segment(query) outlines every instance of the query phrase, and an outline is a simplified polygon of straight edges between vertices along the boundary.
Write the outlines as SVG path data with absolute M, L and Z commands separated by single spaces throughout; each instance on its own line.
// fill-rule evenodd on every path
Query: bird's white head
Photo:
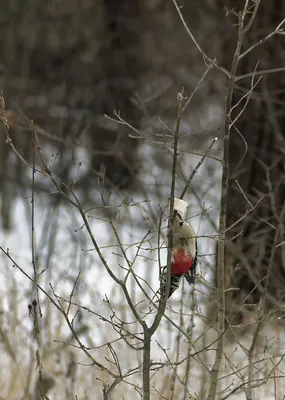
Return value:
M 174 208 L 181 217 L 182 218 L 184 218 L 186 212 L 187 206 L 188 208 L 188 203 L 180 199 L 176 198 L 174 198 Z

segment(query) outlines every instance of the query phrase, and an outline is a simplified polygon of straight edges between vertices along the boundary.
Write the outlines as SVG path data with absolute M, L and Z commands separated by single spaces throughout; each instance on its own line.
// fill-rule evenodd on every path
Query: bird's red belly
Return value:
M 193 261 L 192 257 L 186 254 L 185 253 L 184 249 L 180 249 L 173 255 L 172 268 L 172 274 L 175 275 L 180 275 L 187 274 L 190 268 L 192 267 Z

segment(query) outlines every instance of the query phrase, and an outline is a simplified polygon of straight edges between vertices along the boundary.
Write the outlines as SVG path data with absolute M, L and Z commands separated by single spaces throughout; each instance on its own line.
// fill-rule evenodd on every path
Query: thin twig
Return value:
M 262 75 L 267 75 L 285 71 L 285 67 L 281 67 L 277 68 L 273 68 L 271 69 L 261 70 L 245 74 L 236 76 L 234 80 L 236 82 L 243 79 L 249 78 L 253 76 Z
M 239 57 L 239 61 L 246 55 L 253 50 L 259 46 L 264 43 L 275 35 L 279 33 L 280 33 L 280 29 L 283 24 L 284 24 L 285 20 L 284 18 L 278 25 L 275 29 L 275 30 L 262 39 L 261 39 L 249 48 L 242 53 Z M 255 16 L 253 14 L 253 20 Z M 260 0 L 259 1 L 260 3 Z
M 194 96 L 199 89 L 201 85 L 204 81 L 209 72 L 213 67 L 216 61 L 217 60 L 213 60 L 207 67 L 207 68 L 205 71 L 197 84 L 189 97 L 186 101 L 181 111 L 181 115 L 183 113 L 192 100 Z
M 224 68 L 218 65 L 216 61 L 207 56 L 207 55 L 202 48 L 201 48 L 193 34 L 189 28 L 182 14 L 179 6 L 178 5 L 176 0 L 172 0 L 179 16 L 183 25 L 194 44 L 202 56 L 204 60 L 208 62 L 213 65 L 222 72 L 227 75 L 228 79 L 229 78 L 231 77 L 231 73 Z
M 211 150 L 218 139 L 219 138 L 215 137 L 210 144 L 205 153 L 194 169 L 189 177 L 185 186 L 180 196 L 180 199 L 184 199 L 183 198 L 187 191 L 189 186 L 193 179 L 195 175 L 198 171 L 200 167 L 203 163 L 209 152 Z

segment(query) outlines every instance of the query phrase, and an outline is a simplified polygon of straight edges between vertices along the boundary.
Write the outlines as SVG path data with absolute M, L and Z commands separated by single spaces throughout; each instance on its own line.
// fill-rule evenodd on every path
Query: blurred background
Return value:
M 172 159 L 171 136 L 164 126 L 174 129 L 177 113 L 177 94 L 183 86 L 185 96 L 189 97 L 207 69 L 205 61 L 187 32 L 172 0 L 54 0 L 47 2 L 36 0 L 0 0 L 1 9 L 0 28 L 0 87 L 4 93 L 11 138 L 18 152 L 31 165 L 33 154 L 33 130 L 35 126 L 45 159 L 62 189 L 74 184 L 83 209 L 88 210 L 94 234 L 118 276 L 122 273 L 114 229 L 107 220 L 113 221 L 131 257 L 135 257 L 136 247 L 148 230 L 153 231 L 148 243 L 143 243 L 145 253 L 138 261 L 138 273 L 158 290 L 157 237 L 160 205 L 166 206 L 170 191 Z M 248 330 L 243 327 L 254 325 L 264 283 L 259 285 L 271 265 L 266 306 L 270 313 L 270 332 L 278 337 L 279 321 L 283 319 L 284 277 L 283 230 L 284 214 L 284 72 L 266 73 L 253 91 L 252 71 L 284 68 L 284 36 L 276 34 L 240 59 L 234 91 L 235 117 L 246 107 L 233 128 L 230 144 L 230 184 L 227 213 L 229 226 L 235 225 L 228 233 L 226 280 L 227 298 L 226 320 L 243 328 L 235 331 L 235 346 Z M 224 105 L 227 88 L 227 75 L 212 67 L 182 117 L 177 189 L 179 195 L 193 169 L 216 135 L 219 140 L 194 179 L 184 199 L 189 202 L 189 215 L 200 239 L 200 273 L 202 278 L 196 293 L 183 287 L 184 298 L 179 293 L 174 296 L 174 310 L 170 307 L 168 311 L 173 319 L 181 322 L 181 315 L 195 314 L 197 331 L 192 333 L 204 346 L 206 327 L 215 325 L 216 306 L 203 308 L 215 291 L 215 239 L 219 212 Z M 42 299 L 45 316 L 41 328 L 42 359 L 47 391 L 39 392 L 33 321 L 27 310 L 35 293 L 33 286 L 12 268 L 6 257 L 2 257 L 1 310 L 4 325 L 0 330 L 5 380 L 1 385 L 4 399 L 40 399 L 43 392 L 56 399 L 96 398 L 107 378 L 97 371 L 90 367 L 79 367 L 80 351 L 71 347 L 72 337 L 60 318 L 54 321 L 55 310 L 46 298 Z M 118 314 L 129 319 L 129 311 L 118 288 L 112 285 L 90 243 L 78 214 L 56 190 L 51 181 L 35 173 L 35 210 L 36 258 L 40 270 L 45 270 L 40 282 L 48 289 L 50 281 L 61 296 L 68 298 L 79 270 L 81 278 L 74 296 L 81 305 L 86 304 L 102 316 L 111 313 L 103 299 L 106 294 L 114 300 L 113 306 Z M 31 213 L 32 173 L 12 151 L 6 141 L 6 132 L 0 129 L 0 169 L 1 243 L 27 272 L 32 274 L 31 257 Z M 230 71 L 237 38 L 237 13 L 244 8 L 245 0 L 181 0 L 178 4 L 185 20 L 204 52 Z M 285 4 L 281 0 L 261 1 L 253 25 L 245 37 L 242 52 L 275 30 L 285 14 Z M 98 347 L 110 340 L 110 327 L 105 332 L 101 321 L 87 318 L 81 307 L 78 329 L 89 347 Z M 187 379 L 186 383 L 162 384 L 161 389 L 168 400 L 176 397 L 184 386 L 183 399 L 197 390 L 204 399 L 208 378 L 202 378 L 202 386 Z M 174 345 L 177 332 L 164 321 L 167 337 L 159 338 L 173 347 L 173 359 L 185 348 Z M 132 294 L 139 302 L 143 296 L 132 282 L 130 288 Z M 124 392 L 132 399 L 134 389 L 122 389 L 118 386 L 117 396 Z M 203 377 L 200 366 L 193 364 L 193 377 Z M 241 390 L 230 398 L 244 399 L 246 394 Z M 102 206 L 102 196 L 109 197 L 108 208 Z M 238 363 L 247 363 L 247 356 L 239 354 Z M 249 0 L 248 21 L 255 3 Z M 115 112 L 128 123 L 119 125 Z M 36 166 L 41 170 L 41 160 L 36 154 Z M 131 368 L 135 355 L 124 367 Z M 167 224 L 165 213 L 163 221 L 164 235 Z M 257 374 L 268 375 L 260 368 Z M 272 398 L 281 399 L 276 391 Z M 271 385 L 266 395 L 271 398 Z M 243 218 L 252 205 L 252 212 Z M 166 372 L 160 379 L 168 380 Z M 251 90 L 250 101 L 245 95 Z M 189 317 L 184 325 L 189 328 Z

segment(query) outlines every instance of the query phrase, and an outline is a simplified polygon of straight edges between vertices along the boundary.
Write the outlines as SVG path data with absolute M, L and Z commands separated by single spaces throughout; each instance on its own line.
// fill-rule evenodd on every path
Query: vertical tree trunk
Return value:
M 254 210 L 228 231 L 226 287 L 238 289 L 227 292 L 228 315 L 236 323 L 242 322 L 244 311 L 251 311 L 256 308 L 251 305 L 258 303 L 262 295 L 269 266 L 272 265 L 268 288 L 267 305 L 271 308 L 280 300 L 284 303 L 285 287 L 285 261 L 281 246 L 272 248 L 276 233 L 278 244 L 284 240 L 284 200 L 285 194 L 284 179 L 285 128 L 284 97 L 285 83 L 284 72 L 271 74 L 265 74 L 255 89 L 245 110 L 235 124 L 230 141 L 230 181 L 228 197 L 227 216 L 228 228 L 246 214 L 253 206 Z M 284 36 L 276 36 L 259 46 L 243 58 L 239 66 L 238 75 L 250 73 L 255 69 L 262 70 L 283 67 L 285 58 Z M 255 21 L 245 40 L 243 51 L 259 41 L 275 29 L 285 15 L 285 3 L 281 0 L 261 1 Z M 228 35 L 225 36 L 221 63 L 229 68 L 233 53 L 228 51 L 236 40 L 236 29 L 233 25 L 233 19 L 228 17 Z M 235 104 L 250 89 L 251 77 L 236 82 L 235 91 Z M 245 0 L 221 0 L 219 6 L 226 3 L 227 9 L 243 10 Z M 245 102 L 244 99 L 232 117 L 238 114 Z M 236 314 L 235 309 L 245 302 L 245 305 Z

